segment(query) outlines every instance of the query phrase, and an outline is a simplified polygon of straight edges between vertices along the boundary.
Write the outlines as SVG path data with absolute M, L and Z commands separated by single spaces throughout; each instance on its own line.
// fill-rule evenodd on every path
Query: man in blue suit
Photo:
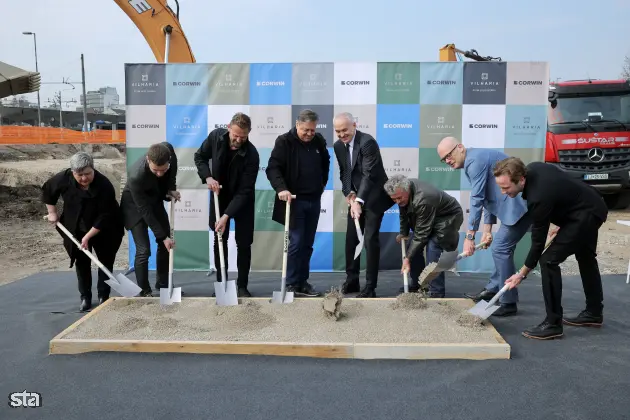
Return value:
M 438 144 L 437 151 L 441 161 L 456 169 L 464 169 L 464 172 L 472 187 L 470 198 L 470 211 L 464 247 L 464 252 L 471 256 L 475 250 L 475 235 L 479 228 L 483 208 L 484 219 L 483 234 L 480 242 L 493 243 L 492 251 L 495 267 L 488 283 L 480 293 L 473 295 L 465 294 L 476 302 L 491 299 L 503 286 L 505 281 L 513 275 L 516 271 L 513 255 L 517 244 L 529 229 L 531 220 L 527 212 L 527 205 L 520 195 L 512 198 L 502 194 L 493 174 L 494 165 L 509 156 L 501 152 L 491 149 L 466 148 L 459 140 L 453 137 L 446 137 Z M 500 300 L 500 308 L 492 315 L 497 316 L 508 316 L 517 314 L 518 290 L 514 288 L 504 293 Z M 502 223 L 494 239 L 492 236 L 492 227 L 498 220 Z

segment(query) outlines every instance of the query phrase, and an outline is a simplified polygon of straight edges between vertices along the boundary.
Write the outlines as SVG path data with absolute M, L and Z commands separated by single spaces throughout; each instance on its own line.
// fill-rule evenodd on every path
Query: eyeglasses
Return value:
M 454 152 L 457 147 L 457 144 L 452 150 L 441 159 L 439 160 L 443 163 L 445 163 L 446 160 L 452 157 L 452 153 Z

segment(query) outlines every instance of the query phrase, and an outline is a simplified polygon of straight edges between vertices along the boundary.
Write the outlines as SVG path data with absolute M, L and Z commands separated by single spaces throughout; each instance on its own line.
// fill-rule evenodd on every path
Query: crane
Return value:
M 502 61 L 501 57 L 493 57 L 489 56 L 483 57 L 479 55 L 477 51 L 473 49 L 469 51 L 465 51 L 457 49 L 454 44 L 447 44 L 439 50 L 439 57 L 440 61 L 460 61 L 459 58 L 461 56 L 477 61 Z
M 157 61 L 163 63 L 195 63 L 195 58 L 179 21 L 179 2 L 175 0 L 176 8 L 175 13 L 168 4 L 166 0 L 114 0 L 117 5 L 126 13 L 140 31 L 149 45 Z

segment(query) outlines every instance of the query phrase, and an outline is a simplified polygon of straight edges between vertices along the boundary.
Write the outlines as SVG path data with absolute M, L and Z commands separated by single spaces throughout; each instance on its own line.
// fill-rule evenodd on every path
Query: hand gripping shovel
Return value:
M 218 242 L 220 261 L 220 266 L 222 281 L 220 282 L 214 282 L 214 287 L 216 299 L 216 304 L 220 306 L 231 306 L 238 305 L 238 299 L 236 286 L 236 282 L 233 280 L 228 280 L 224 254 L 222 232 L 216 232 L 218 238 Z M 215 216 L 217 223 L 222 215 L 220 215 L 218 194 L 214 192 L 214 198 Z
M 468 256 L 467 254 L 463 253 L 458 255 L 456 251 L 451 251 L 449 252 L 442 252 L 442 253 L 437 263 L 429 263 L 422 272 L 419 277 L 419 285 L 422 286 L 428 284 L 440 274 L 445 271 L 453 271 L 458 275 L 454 270 L 458 261 Z M 480 243 L 475 248 L 476 251 L 481 249 L 486 246 L 486 243 Z
M 108 285 L 122 296 L 127 297 L 133 297 L 138 295 L 142 289 L 135 283 L 126 277 L 124 274 L 120 273 L 115 276 L 98 260 L 96 256 L 86 249 L 83 249 L 77 239 L 59 222 L 57 222 L 56 226 L 73 241 L 75 245 L 89 257 L 110 279 L 105 281 Z M 45 215 L 44 219 L 49 219 Z
M 164 305 L 170 305 L 174 303 L 181 303 L 181 287 L 173 288 L 173 277 L 174 255 L 174 250 L 172 247 L 169 251 L 169 266 L 168 289 L 160 288 L 160 303 Z M 170 216 L 171 232 L 171 236 L 174 240 L 174 219 L 175 221 L 174 213 L 175 199 L 171 199 L 170 206 Z
M 294 299 L 294 292 L 286 292 L 286 281 L 287 261 L 288 255 L 289 235 L 290 213 L 290 209 L 291 207 L 290 202 L 286 202 L 284 235 L 283 256 L 282 270 L 281 287 L 281 291 L 274 291 L 272 296 L 271 303 L 279 304 L 286 303 L 292 303 Z M 291 195 L 292 199 L 295 199 L 296 195 Z
M 468 312 L 482 319 L 486 319 L 494 313 L 500 306 L 495 304 L 500 298 L 508 289 L 509 285 L 505 284 L 497 294 L 488 302 L 484 300 L 479 301 L 475 306 L 468 310 Z M 553 241 L 555 235 L 547 239 L 547 241 L 543 253 L 544 253 Z

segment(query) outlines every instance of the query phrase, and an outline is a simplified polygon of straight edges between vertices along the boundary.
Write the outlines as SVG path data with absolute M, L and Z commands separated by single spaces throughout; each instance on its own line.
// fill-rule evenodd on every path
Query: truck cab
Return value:
M 587 183 L 600 192 L 610 209 L 624 209 L 630 206 L 630 80 L 579 80 L 550 83 L 549 92 L 548 123 L 545 150 L 545 161 L 555 165 L 575 178 Z

